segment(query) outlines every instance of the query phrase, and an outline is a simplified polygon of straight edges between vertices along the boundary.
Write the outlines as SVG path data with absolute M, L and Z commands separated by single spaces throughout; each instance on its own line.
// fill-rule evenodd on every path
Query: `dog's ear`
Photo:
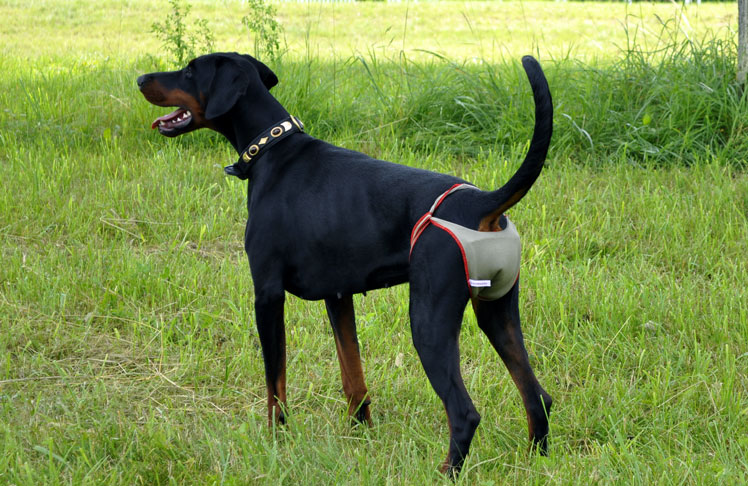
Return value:
M 209 93 L 208 102 L 205 108 L 205 118 L 210 120 L 222 115 L 229 111 L 237 102 L 241 96 L 245 95 L 253 80 L 256 72 L 263 85 L 269 90 L 278 83 L 278 78 L 266 65 L 250 56 L 233 53 L 220 53 L 213 56 L 209 85 Z
M 205 110 L 205 115 L 206 119 L 210 120 L 222 115 L 229 111 L 237 102 L 239 98 L 245 94 L 250 83 L 250 75 L 235 62 L 229 59 L 223 58 L 217 58 L 213 64 L 213 69 L 212 78 L 210 84 L 208 100 Z
M 257 70 L 263 83 L 268 90 L 277 85 L 279 80 L 273 71 L 267 66 L 263 63 L 249 55 L 242 55 L 242 57 L 250 62 Z

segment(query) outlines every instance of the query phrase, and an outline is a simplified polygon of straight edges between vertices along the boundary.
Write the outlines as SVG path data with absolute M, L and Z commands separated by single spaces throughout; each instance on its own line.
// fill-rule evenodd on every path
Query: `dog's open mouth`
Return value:
M 181 133 L 192 121 L 192 113 L 188 110 L 181 108 L 179 108 L 171 113 L 158 118 L 153 122 L 151 126 L 153 129 L 158 128 L 160 133 L 164 135 L 175 135 Z

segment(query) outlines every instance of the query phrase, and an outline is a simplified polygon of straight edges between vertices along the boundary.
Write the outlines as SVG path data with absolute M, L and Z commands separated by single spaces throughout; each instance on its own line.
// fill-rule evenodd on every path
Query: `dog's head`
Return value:
M 193 59 L 185 68 L 177 71 L 150 73 L 138 77 L 137 83 L 146 100 L 155 105 L 165 107 L 177 107 L 172 113 L 157 118 L 152 124 L 152 128 L 158 128 L 162 135 L 173 137 L 204 127 L 214 128 L 216 120 L 230 111 L 242 96 L 261 90 L 267 91 L 278 83 L 278 79 L 271 69 L 251 56 L 234 53 L 213 53 Z

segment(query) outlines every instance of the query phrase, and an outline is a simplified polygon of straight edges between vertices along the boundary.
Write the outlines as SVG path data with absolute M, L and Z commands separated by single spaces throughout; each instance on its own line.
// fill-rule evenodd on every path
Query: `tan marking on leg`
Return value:
M 328 305 L 333 326 L 336 349 L 341 371 L 341 378 L 344 392 L 348 402 L 348 414 L 371 425 L 368 392 L 364 378 L 356 332 L 354 310 L 352 296 L 345 296 L 336 303 L 334 308 Z

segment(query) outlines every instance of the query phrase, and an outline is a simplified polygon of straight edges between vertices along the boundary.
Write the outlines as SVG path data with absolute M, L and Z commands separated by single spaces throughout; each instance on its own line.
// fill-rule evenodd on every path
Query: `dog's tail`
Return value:
M 535 123 L 533 135 L 527 155 L 520 167 L 507 183 L 497 190 L 490 193 L 493 209 L 481 220 L 481 230 L 498 230 L 499 218 L 510 208 L 522 199 L 529 190 L 541 172 L 545 161 L 551 140 L 553 124 L 553 109 L 551 95 L 546 78 L 538 62 L 532 56 L 526 56 L 521 59 L 533 92 L 535 107 Z

